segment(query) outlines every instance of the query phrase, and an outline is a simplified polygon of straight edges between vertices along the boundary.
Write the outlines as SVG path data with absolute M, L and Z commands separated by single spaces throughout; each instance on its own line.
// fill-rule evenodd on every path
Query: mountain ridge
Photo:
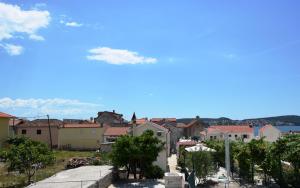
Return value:
M 300 126 L 300 116 L 296 115 L 284 115 L 280 116 L 274 116 L 258 118 L 251 118 L 240 120 L 234 120 L 226 117 L 214 118 L 199 118 L 205 123 L 211 125 L 218 125 L 225 124 L 223 125 L 236 124 L 251 124 L 257 126 L 259 126 L 267 124 L 271 124 L 277 126 L 289 125 L 290 126 Z M 195 118 L 180 118 L 176 121 L 182 123 L 186 123 L 190 122 L 190 121 Z

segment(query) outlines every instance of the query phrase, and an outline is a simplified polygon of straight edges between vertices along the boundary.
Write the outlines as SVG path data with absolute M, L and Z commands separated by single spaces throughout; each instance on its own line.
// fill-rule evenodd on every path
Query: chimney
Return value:
M 115 113 L 115 110 L 113 110 L 113 113 Z

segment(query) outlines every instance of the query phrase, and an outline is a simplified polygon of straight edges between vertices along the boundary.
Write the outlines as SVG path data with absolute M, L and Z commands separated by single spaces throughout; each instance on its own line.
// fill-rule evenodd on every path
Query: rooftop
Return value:
M 218 126 L 220 125 L 216 125 L 214 126 L 210 126 L 207 130 L 208 132 L 217 130 L 223 132 L 241 133 L 245 133 L 245 132 L 249 133 L 253 133 L 254 129 L 248 125 L 222 125 Z
M 0 118 L 12 118 L 15 117 L 11 115 L 6 113 L 0 112 Z
M 128 134 L 128 132 L 130 128 L 128 127 L 108 127 L 104 133 L 104 136 L 119 136 Z

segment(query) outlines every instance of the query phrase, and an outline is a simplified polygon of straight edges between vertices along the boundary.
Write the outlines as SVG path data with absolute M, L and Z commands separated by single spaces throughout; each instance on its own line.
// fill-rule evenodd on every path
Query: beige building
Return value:
M 259 137 L 262 138 L 264 137 L 265 140 L 269 142 L 274 142 L 280 138 L 281 136 L 281 131 L 275 127 L 269 124 L 267 125 L 266 125 L 259 129 Z
M 59 127 L 63 124 L 61 120 L 53 119 L 49 119 L 49 123 L 48 124 L 48 119 L 35 119 L 37 120 L 27 121 L 29 120 L 24 120 L 16 125 L 15 126 L 16 135 L 28 137 L 33 140 L 43 142 L 49 145 L 49 147 L 52 141 L 52 147 L 55 148 L 58 146 L 58 131 Z
M 101 144 L 103 141 L 103 137 L 104 129 L 106 129 L 102 127 L 101 128 L 99 124 L 91 123 L 80 123 L 76 124 L 65 124 L 59 129 L 58 134 L 58 148 L 60 149 L 81 150 L 95 150 L 100 148 Z
M 248 125 L 214 125 L 216 126 L 211 126 L 204 131 L 201 131 L 200 134 L 201 140 L 208 140 L 206 139 L 215 140 L 223 140 L 227 134 L 230 140 L 242 140 L 246 142 L 248 142 L 254 139 L 254 128 Z
M 151 130 L 153 131 L 155 136 L 163 142 L 165 143 L 164 149 L 159 153 L 159 155 L 154 163 L 154 164 L 159 166 L 160 167 L 165 171 L 169 170 L 168 169 L 167 157 L 168 158 L 170 154 L 170 134 L 169 130 L 159 125 L 152 122 L 146 122 L 146 123 L 139 125 L 136 126 L 134 125 L 132 130 L 133 136 L 140 136 L 144 132 L 147 130 Z
M 10 118 L 13 118 L 13 116 L 2 112 L 0 112 L 0 148 L 2 147 L 5 141 L 10 135 L 9 126 L 9 122 Z

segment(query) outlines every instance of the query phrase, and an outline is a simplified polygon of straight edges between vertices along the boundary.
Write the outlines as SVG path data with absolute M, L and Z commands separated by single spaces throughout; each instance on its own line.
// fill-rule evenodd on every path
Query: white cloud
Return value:
M 0 109 L 2 109 L 6 111 L 17 110 L 24 112 L 23 114 L 32 115 L 40 114 L 61 115 L 71 115 L 84 113 L 92 111 L 97 111 L 97 109 L 102 106 L 101 105 L 92 103 L 82 102 L 78 100 L 64 99 L 60 98 L 46 99 L 37 99 L 33 98 L 27 99 L 12 99 L 8 97 L 4 97 L 6 98 L 0 98 Z
M 28 34 L 30 38 L 37 39 L 37 37 L 31 37 L 34 36 L 39 36 L 35 33 L 37 33 L 39 29 L 47 27 L 50 21 L 50 14 L 48 11 L 42 10 L 44 11 L 38 10 L 22 10 L 19 6 L 15 5 L 7 4 L 0 2 L 0 41 L 5 39 L 9 39 L 13 37 L 13 35 L 17 33 L 21 33 Z M 38 38 L 41 39 L 40 35 Z
M 8 54 L 12 56 L 16 56 L 22 54 L 24 50 L 24 48 L 23 47 L 19 45 L 9 44 L 0 44 L 0 48 L 1 46 Z
M 40 41 L 44 41 L 44 37 L 40 36 L 41 35 L 31 34 L 29 37 L 30 39 Z
M 65 25 L 71 27 L 81 27 L 83 24 L 78 23 L 73 21 L 74 22 L 66 22 Z M 64 23 L 64 22 L 63 21 L 63 23 Z
M 98 47 L 89 50 L 90 55 L 87 56 L 87 59 L 90 60 L 102 61 L 111 64 L 119 65 L 128 64 L 143 64 L 148 63 L 148 64 L 157 62 L 156 58 L 140 56 L 137 52 L 130 51 L 122 49 L 114 49 L 107 47 Z

